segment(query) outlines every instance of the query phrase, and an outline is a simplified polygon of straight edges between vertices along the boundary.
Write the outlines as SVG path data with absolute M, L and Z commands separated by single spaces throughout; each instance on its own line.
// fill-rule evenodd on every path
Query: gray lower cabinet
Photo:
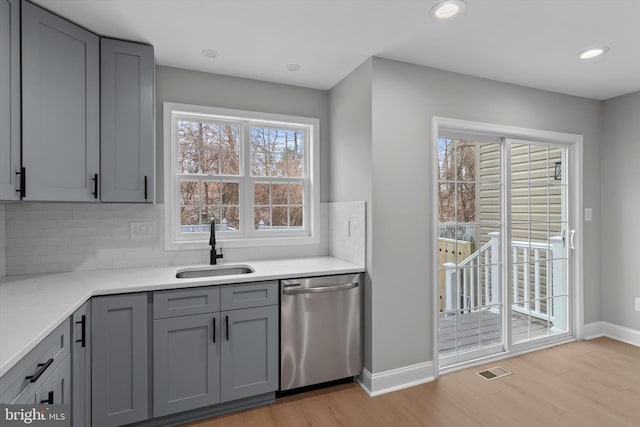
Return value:
M 68 354 L 61 363 L 45 381 L 41 387 L 35 392 L 35 404 L 70 404 L 71 400 L 71 358 Z
M 100 99 L 99 38 L 94 34 L 29 2 L 23 1 L 22 9 L 22 165 L 26 170 L 26 193 L 22 199 L 33 201 L 97 201 L 97 176 L 99 172 L 100 116 Z
M 72 379 L 72 400 L 71 404 L 72 418 L 72 423 L 74 427 L 83 427 L 91 425 L 91 314 L 90 310 L 91 306 L 91 302 L 87 302 L 73 314 L 71 320 L 71 345 Z
M 70 391 L 71 375 L 70 356 L 66 355 L 63 360 L 50 374 L 43 382 L 41 386 L 34 392 L 23 393 L 11 403 L 16 404 L 69 404 L 71 399 Z
M 66 320 L 51 333 L 4 375 L 0 379 L 0 403 L 27 404 L 33 404 L 38 403 L 42 400 L 50 401 L 52 398 L 54 403 L 69 403 L 70 397 L 69 393 L 70 387 L 70 343 L 70 322 Z
M 220 326 L 219 312 L 159 319 L 154 321 L 153 343 L 154 377 L 154 417 L 158 417 L 215 404 L 220 402 Z
M 226 402 L 278 390 L 278 310 L 277 306 L 266 306 L 255 308 L 227 311 L 221 313 L 224 328 L 221 355 L 221 402 Z
M 155 198 L 155 126 L 154 115 L 155 71 L 154 54 L 152 46 L 101 37 L 101 159 L 101 193 L 100 198 L 102 202 L 153 202 Z
M 278 305 L 277 282 L 256 283 L 206 287 L 154 292 L 153 352 L 153 384 L 154 418 L 273 392 L 278 389 Z
M 15 173 L 20 170 L 20 144 L 21 140 L 20 131 L 20 0 L 0 0 L 0 200 L 17 200 L 20 194 L 16 191 L 19 187 L 19 176 Z
M 278 326 L 277 281 L 258 283 L 204 287 L 176 290 L 94 297 L 82 306 L 0 379 L 0 403 L 46 404 L 71 404 L 73 426 L 111 427 L 144 422 L 151 417 L 156 418 L 274 392 L 278 389 Z M 153 354 L 149 353 L 149 332 L 152 324 Z M 149 374 L 152 370 L 153 395 L 151 396 Z M 150 413 L 150 397 L 153 397 L 153 414 Z
M 97 297 L 92 299 L 91 311 L 92 319 L 92 387 L 92 427 L 118 426 L 145 420 L 149 417 L 148 358 L 148 323 L 147 319 L 148 301 L 146 293 Z

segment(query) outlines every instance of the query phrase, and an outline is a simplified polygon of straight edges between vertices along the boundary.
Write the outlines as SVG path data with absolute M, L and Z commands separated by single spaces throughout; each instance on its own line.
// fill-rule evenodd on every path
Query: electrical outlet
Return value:
M 135 240 L 154 239 L 157 233 L 156 230 L 156 221 L 130 221 L 130 239 Z
M 635 297 L 635 309 L 636 311 L 640 311 L 640 297 Z
M 592 221 L 593 217 L 592 208 L 585 208 L 584 216 L 584 220 L 587 221 Z

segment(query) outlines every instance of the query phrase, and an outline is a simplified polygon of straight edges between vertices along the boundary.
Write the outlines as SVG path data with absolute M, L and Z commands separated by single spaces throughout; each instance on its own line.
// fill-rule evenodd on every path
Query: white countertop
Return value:
M 257 261 L 222 264 L 226 266 L 248 264 L 254 269 L 254 273 L 192 279 L 176 279 L 175 274 L 178 269 L 192 266 L 175 266 L 159 268 L 107 270 L 62 273 L 34 276 L 10 276 L 0 279 L 0 376 L 4 375 L 10 368 L 30 351 L 43 339 L 91 297 L 103 295 L 211 285 L 221 285 L 233 283 L 242 283 L 277 279 L 362 272 L 365 268 L 331 257 L 305 258 Z

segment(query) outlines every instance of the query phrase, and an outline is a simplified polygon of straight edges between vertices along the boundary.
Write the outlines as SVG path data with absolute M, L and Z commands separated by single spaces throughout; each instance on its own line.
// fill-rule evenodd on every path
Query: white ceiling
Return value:
M 76 22 L 99 34 L 154 44 L 157 64 L 328 90 L 369 57 L 376 56 L 439 68 L 510 83 L 591 98 L 604 99 L 640 90 L 640 0 L 469 0 L 464 14 L 449 21 L 435 21 L 429 12 L 436 0 L 34 0 L 35 2 Z M 583 49 L 599 45 L 611 46 L 607 54 L 595 60 L 581 61 L 576 56 Z M 210 59 L 200 54 L 204 48 L 219 51 L 218 58 Z M 301 64 L 302 70 L 293 73 L 285 68 L 290 63 Z

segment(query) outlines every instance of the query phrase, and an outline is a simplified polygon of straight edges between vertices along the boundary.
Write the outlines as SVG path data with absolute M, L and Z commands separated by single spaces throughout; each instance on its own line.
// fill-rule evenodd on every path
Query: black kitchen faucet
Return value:
M 212 218 L 211 222 L 210 239 L 209 243 L 210 247 L 210 265 L 217 265 L 217 259 L 223 259 L 223 253 L 217 253 L 216 247 L 215 226 L 215 219 Z

